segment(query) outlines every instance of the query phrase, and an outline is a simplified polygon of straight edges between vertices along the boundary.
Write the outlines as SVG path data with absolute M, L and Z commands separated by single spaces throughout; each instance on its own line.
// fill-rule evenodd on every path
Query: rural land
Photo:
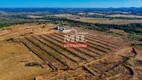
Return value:
M 134 7 L 130 8 L 0 8 L 0 80 L 142 80 L 142 8 L 137 8 Z M 88 48 L 63 48 L 64 40 L 64 35 L 63 30 L 56 29 L 57 25 L 68 31 L 74 30 L 81 33 L 81 32 L 88 33 L 85 37 L 88 44 Z M 70 33 L 72 34 L 75 32 L 73 31 Z

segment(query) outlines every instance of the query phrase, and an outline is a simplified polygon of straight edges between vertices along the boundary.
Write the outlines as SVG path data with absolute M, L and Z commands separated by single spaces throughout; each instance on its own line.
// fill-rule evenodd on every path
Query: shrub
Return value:
M 137 46 L 137 43 L 135 42 L 130 45 L 132 46 Z
M 32 62 L 30 63 L 26 63 L 25 66 L 40 66 L 40 63 L 36 62 Z
M 8 41 L 14 41 L 16 39 L 12 38 L 9 38 Z
M 45 26 L 42 26 L 42 28 L 45 28 Z

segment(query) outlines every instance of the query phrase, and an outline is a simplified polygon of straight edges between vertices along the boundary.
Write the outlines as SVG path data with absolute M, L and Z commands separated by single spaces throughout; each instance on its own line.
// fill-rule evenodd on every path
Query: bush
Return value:
M 130 45 L 132 46 L 137 46 L 137 43 L 135 42 Z
M 14 41 L 16 39 L 12 38 L 9 38 L 8 41 Z
M 25 66 L 39 66 L 41 65 L 37 62 L 33 62 L 25 64 Z
M 45 28 L 45 26 L 42 26 L 42 28 Z

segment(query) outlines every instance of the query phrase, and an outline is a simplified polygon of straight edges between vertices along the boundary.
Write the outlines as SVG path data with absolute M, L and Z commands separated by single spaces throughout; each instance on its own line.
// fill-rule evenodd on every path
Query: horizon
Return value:
M 127 7 L 125 8 L 136 7 L 142 7 L 141 5 L 142 1 L 140 0 L 135 1 L 133 0 L 121 0 L 117 1 L 113 0 L 106 0 L 108 1 L 104 0 L 47 0 L 49 1 L 45 0 L 41 0 L 43 1 L 37 0 L 3 0 L 1 1 L 0 2 L 0 8 L 119 8 L 123 7 L 121 8 L 125 7 L 123 8 Z

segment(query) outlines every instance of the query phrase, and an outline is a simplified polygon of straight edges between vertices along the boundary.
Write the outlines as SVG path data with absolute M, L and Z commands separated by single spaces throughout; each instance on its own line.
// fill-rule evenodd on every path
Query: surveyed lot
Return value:
M 48 76 L 44 76 L 44 78 L 47 78 L 51 80 L 60 79 L 61 79 L 66 76 L 71 76 L 68 78 L 72 79 L 81 78 L 84 80 L 87 79 L 87 75 L 89 78 L 89 76 L 93 78 L 91 79 L 95 79 L 99 78 L 100 75 L 104 76 L 104 78 L 109 79 L 119 79 L 123 78 L 124 77 L 128 79 L 129 79 L 134 75 L 128 70 L 130 69 L 122 64 L 125 64 L 129 59 L 125 56 L 134 56 L 131 48 L 123 44 L 118 42 L 108 41 L 108 40 L 98 36 L 94 36 L 90 34 L 84 38 L 89 41 L 88 42 L 88 47 L 87 49 L 77 48 L 65 48 L 63 47 L 64 39 L 64 34 L 59 32 L 57 32 L 50 34 L 38 35 L 30 36 L 22 38 L 20 38 L 20 41 L 30 50 L 42 60 L 46 63 L 43 65 L 47 65 L 53 73 L 49 74 Z M 58 72 L 61 72 L 59 73 L 64 75 L 65 76 L 58 75 L 54 76 L 52 75 Z M 119 75 L 123 73 L 127 74 L 126 75 Z

